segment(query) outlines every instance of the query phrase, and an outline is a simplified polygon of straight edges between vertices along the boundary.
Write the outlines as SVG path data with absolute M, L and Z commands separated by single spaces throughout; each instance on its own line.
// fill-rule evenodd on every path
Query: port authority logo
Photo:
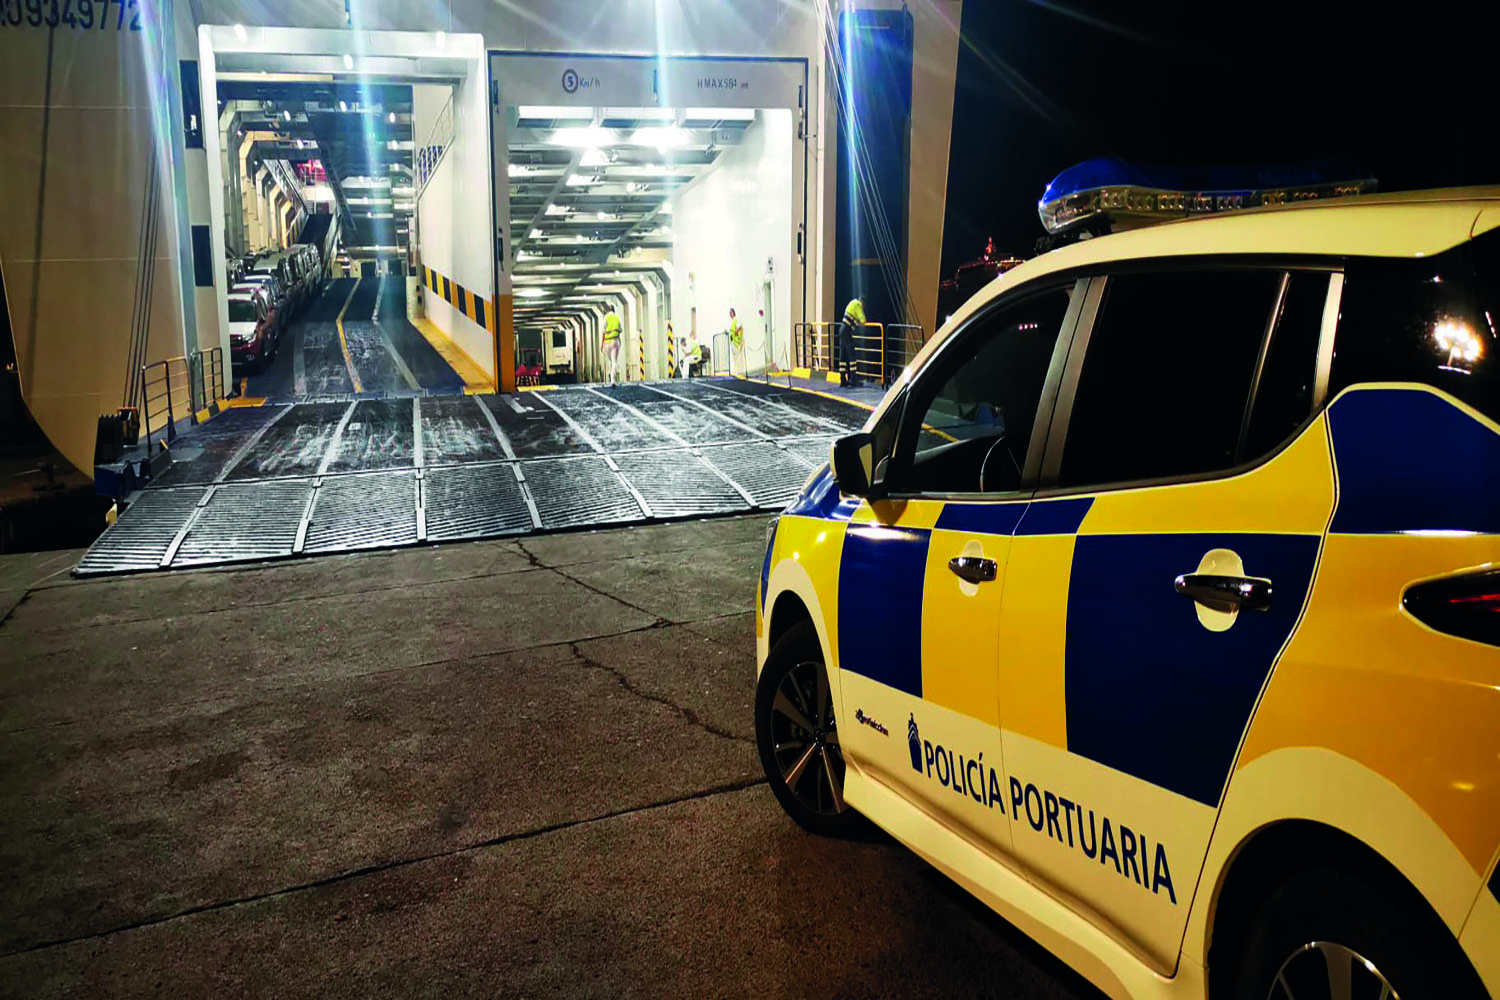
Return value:
M 887 727 L 864 713 L 862 708 L 856 710 L 855 717 L 856 721 L 863 725 L 867 726 L 885 736 L 889 735 Z
M 1021 830 L 1024 825 L 1095 862 L 1176 905 L 1177 901 L 1164 844 L 1152 841 L 1143 833 L 1057 793 L 1011 776 L 1003 779 L 996 768 L 985 764 L 983 752 L 972 758 L 922 738 L 913 712 L 909 718 L 908 741 L 911 769 L 956 794 L 966 796 L 984 807 L 1006 814 L 1004 789 L 1008 784 L 1012 830 Z

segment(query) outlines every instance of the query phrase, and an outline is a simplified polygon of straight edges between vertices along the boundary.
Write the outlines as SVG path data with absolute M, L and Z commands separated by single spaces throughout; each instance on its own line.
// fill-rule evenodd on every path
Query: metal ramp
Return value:
M 745 391 L 737 379 L 561 389 L 499 397 L 456 397 L 440 406 L 406 404 L 397 414 L 360 404 L 288 406 L 227 422 L 183 470 L 163 476 L 137 498 L 91 548 L 74 572 L 83 576 L 200 566 L 780 509 L 827 456 L 830 440 L 861 425 L 867 411 L 792 391 Z

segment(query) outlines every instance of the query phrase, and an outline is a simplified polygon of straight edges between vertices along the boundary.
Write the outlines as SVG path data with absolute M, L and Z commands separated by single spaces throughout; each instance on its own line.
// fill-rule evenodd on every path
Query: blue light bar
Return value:
M 1063 171 L 1049 183 L 1037 207 L 1047 232 L 1056 234 L 1090 220 L 1102 220 L 1117 231 L 1172 219 L 1270 205 L 1370 193 L 1377 187 L 1373 176 L 1348 164 L 1329 161 L 1304 164 L 1285 164 L 1243 168 L 1221 167 L 1190 169 L 1132 165 L 1111 157 L 1091 159 Z

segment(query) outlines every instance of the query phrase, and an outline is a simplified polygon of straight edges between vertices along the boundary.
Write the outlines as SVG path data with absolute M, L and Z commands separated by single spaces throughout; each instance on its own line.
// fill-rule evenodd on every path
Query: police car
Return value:
M 1041 208 L 1050 229 L 1067 230 L 1112 207 L 1131 223 L 1237 208 L 1073 241 L 999 276 L 943 326 L 860 432 L 836 441 L 826 466 L 770 528 L 758 592 L 756 725 L 761 759 L 777 800 L 804 828 L 833 835 L 868 817 L 1114 996 L 1298 1000 L 1500 996 L 1500 188 L 1331 198 L 1339 185 L 1200 193 L 1096 179 L 1050 191 Z

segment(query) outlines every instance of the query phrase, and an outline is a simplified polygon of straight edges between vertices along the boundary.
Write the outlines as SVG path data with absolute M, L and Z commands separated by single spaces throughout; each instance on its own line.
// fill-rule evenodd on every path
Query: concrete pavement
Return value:
M 78 582 L 55 574 L 67 557 L 0 559 L 0 870 L 0 996 L 658 996 L 1093 996 L 1083 981 L 916 858 L 877 833 L 844 843 L 811 837 L 785 819 L 764 787 L 752 740 L 753 604 L 765 519 L 753 517 L 356 555 L 243 568 Z

